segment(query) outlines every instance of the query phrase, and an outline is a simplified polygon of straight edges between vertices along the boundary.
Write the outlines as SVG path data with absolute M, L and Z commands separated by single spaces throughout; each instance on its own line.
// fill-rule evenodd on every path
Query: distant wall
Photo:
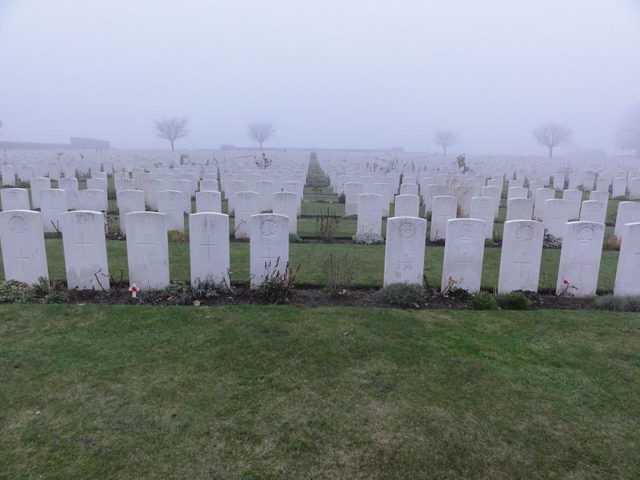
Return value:
M 103 150 L 110 149 L 110 142 L 91 138 L 79 137 L 71 137 L 68 144 L 49 143 L 29 142 L 0 141 L 0 149 L 22 149 L 33 150 L 38 149 L 67 150 L 72 149 L 95 150 Z

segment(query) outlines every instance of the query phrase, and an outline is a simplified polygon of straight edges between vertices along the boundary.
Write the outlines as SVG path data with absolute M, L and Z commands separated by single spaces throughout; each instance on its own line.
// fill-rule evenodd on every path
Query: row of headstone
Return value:
M 109 289 L 109 276 L 103 218 L 97 211 L 74 211 L 61 215 L 61 226 L 68 288 L 91 289 Z M 167 230 L 168 214 L 152 212 L 134 212 L 126 215 L 128 268 L 130 281 L 145 289 L 160 289 L 170 284 Z M 3 255 L 5 278 L 34 284 L 40 277 L 48 278 L 48 273 L 41 213 L 23 210 L 0 212 L 0 243 Z M 556 293 L 569 293 L 579 296 L 595 295 L 596 291 L 605 225 L 596 222 L 578 221 L 567 223 L 561 252 Z M 505 223 L 499 274 L 498 293 L 506 293 L 516 290 L 537 291 L 543 243 L 544 224 L 531 220 L 514 220 Z M 448 219 L 441 284 L 443 290 L 453 286 L 474 293 L 480 289 L 484 249 L 485 221 L 478 219 Z M 219 213 L 197 213 L 189 216 L 191 276 L 192 283 L 229 283 L 229 216 Z M 388 220 L 385 253 L 384 283 L 423 283 L 427 220 L 416 217 L 393 217 Z M 251 284 L 257 285 L 276 272 L 284 272 L 288 262 L 289 217 L 276 214 L 257 214 L 248 218 L 251 235 Z M 640 267 L 640 221 L 624 226 L 614 294 L 640 295 L 640 287 L 634 276 Z

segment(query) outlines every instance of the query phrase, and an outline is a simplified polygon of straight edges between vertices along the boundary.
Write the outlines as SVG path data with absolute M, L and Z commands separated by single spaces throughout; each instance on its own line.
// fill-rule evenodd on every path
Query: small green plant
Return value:
M 68 292 L 64 285 L 60 282 L 56 282 L 46 295 L 42 299 L 43 303 L 52 304 L 67 303 L 69 300 Z
M 578 289 L 575 285 L 571 285 L 571 283 L 566 279 L 562 280 L 562 284 L 561 288 L 557 291 L 556 295 L 559 296 L 567 296 L 572 295 L 572 290 L 576 290 Z
M 495 229 L 494 229 L 492 233 L 492 243 L 495 245 L 501 245 L 503 240 L 503 234 L 501 230 Z
M 397 283 L 388 285 L 380 290 L 376 294 L 376 298 L 383 303 L 404 308 L 419 308 L 425 302 L 426 298 L 425 291 L 421 285 L 402 283 Z
M 354 261 L 347 252 L 346 254 L 339 256 L 332 254 L 328 256 L 323 265 L 324 282 L 326 290 L 335 295 L 344 295 L 351 286 L 353 282 L 354 274 Z
M 498 306 L 496 299 L 493 295 L 487 292 L 478 292 L 470 297 L 468 302 L 470 307 L 474 310 L 496 310 Z
M 640 297 L 619 296 L 607 295 L 606 296 L 596 297 L 594 300 L 594 305 L 597 309 L 613 311 L 640 312 Z
M 33 301 L 35 297 L 34 289 L 25 283 L 14 280 L 8 280 L 0 282 L 0 303 L 27 303 Z
M 110 214 L 105 213 L 105 237 L 110 240 L 124 240 L 125 236 L 122 231 L 118 217 Z
M 340 204 L 345 204 L 346 200 L 346 196 L 344 193 L 340 193 L 337 198 L 337 203 Z
M 289 243 L 303 243 L 303 238 L 296 234 L 289 234 Z
M 274 304 L 289 304 L 295 287 L 296 276 L 301 267 L 299 264 L 294 271 L 288 261 L 283 271 L 278 268 L 280 258 L 277 259 L 276 264 L 273 268 L 273 273 L 266 278 L 256 289 L 256 293 L 261 300 Z
M 333 241 L 341 220 L 339 216 L 332 214 L 330 208 L 327 208 L 327 214 L 316 217 L 316 226 L 318 237 L 324 241 L 329 242 Z
M 362 234 L 357 234 L 352 237 L 352 241 L 357 244 L 368 245 L 384 244 L 384 239 L 381 235 L 370 233 L 366 233 Z
M 164 290 L 167 295 L 166 299 L 168 303 L 176 305 L 188 305 L 193 303 L 194 297 L 193 292 L 190 286 L 183 282 L 171 282 Z
M 168 233 L 168 241 L 171 243 L 188 243 L 189 241 L 189 234 L 185 232 L 182 232 L 178 230 L 170 230 Z
M 508 310 L 527 310 L 531 308 L 532 304 L 531 300 L 522 292 L 513 292 L 508 294 L 498 296 L 496 300 L 498 305 L 501 309 Z

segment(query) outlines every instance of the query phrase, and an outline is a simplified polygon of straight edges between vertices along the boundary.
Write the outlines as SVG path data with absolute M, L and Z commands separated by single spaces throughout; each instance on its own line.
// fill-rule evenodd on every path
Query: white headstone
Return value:
M 78 195 L 78 205 L 80 209 L 102 212 L 106 212 L 108 207 L 107 195 L 106 191 L 97 189 L 87 189 L 85 190 L 79 190 Z
M 403 283 L 422 285 L 423 281 L 427 220 L 412 216 L 402 217 L 392 217 L 387 220 L 387 226 L 384 269 L 384 285 Z
M 543 215 L 545 204 L 544 202 L 549 199 L 553 199 L 555 196 L 555 190 L 548 188 L 540 188 L 535 191 L 534 198 L 534 207 L 533 218 L 536 220 L 541 220 Z
M 638 280 L 638 272 L 640 272 L 640 222 L 635 222 L 624 225 L 615 281 L 614 288 L 614 295 L 621 296 L 640 296 L 640 283 Z
M 126 215 L 127 247 L 128 266 L 130 283 L 135 283 L 140 290 L 157 290 L 165 288 L 170 283 L 168 255 L 168 244 L 166 218 L 165 214 L 153 212 L 134 212 Z
M 579 217 L 580 209 L 583 196 L 583 192 L 579 190 L 575 189 L 569 189 L 563 191 L 562 199 L 566 200 L 570 203 L 569 219 L 578 219 Z
M 251 286 L 258 286 L 278 272 L 282 274 L 286 271 L 289 259 L 289 240 L 288 217 L 275 214 L 258 214 L 250 216 L 250 264 Z
M 117 202 L 119 213 L 119 221 L 122 232 L 126 235 L 126 223 L 125 218 L 128 213 L 137 212 L 145 212 L 145 202 L 144 191 L 140 190 L 121 190 L 117 192 Z
M 494 218 L 496 207 L 496 199 L 489 197 L 473 197 L 471 200 L 470 218 L 479 219 L 484 221 L 484 232 L 485 238 L 491 239 L 493 235 Z
M 67 198 L 67 192 L 60 189 L 48 189 L 40 192 L 41 203 L 41 210 L 44 232 L 53 232 L 60 231 L 60 227 L 59 223 L 60 215 L 68 211 Z
M 40 193 L 42 190 L 51 189 L 51 179 L 44 177 L 35 177 L 30 180 L 31 194 L 31 198 L 32 204 L 34 208 L 41 208 Z
M 382 221 L 383 197 L 377 194 L 361 194 L 359 197 L 357 227 L 357 235 L 368 234 L 381 235 Z
M 29 194 L 27 189 L 19 188 L 9 188 L 0 190 L 0 200 L 2 204 L 2 210 L 30 210 L 29 199 Z
M 420 197 L 416 195 L 410 194 L 402 194 L 395 197 L 395 204 L 394 217 L 419 217 Z
M 572 207 L 568 200 L 560 199 L 550 199 L 545 201 L 545 208 L 543 211 L 543 222 L 549 233 L 555 237 L 562 239 L 564 234 L 567 223 L 571 217 L 570 214 Z
M 430 241 L 432 242 L 445 239 L 448 226 L 448 221 L 457 217 L 457 199 L 455 196 L 445 195 L 437 195 L 432 197 L 432 213 L 431 220 Z
M 529 198 L 512 198 L 507 200 L 507 206 L 506 221 L 517 220 L 531 220 L 533 213 L 533 200 Z
M 442 290 L 446 289 L 449 284 L 455 282 L 455 287 L 466 290 L 470 293 L 475 293 L 480 290 L 484 249 L 485 229 L 484 221 L 477 219 L 454 219 L 448 221 L 448 228 L 446 238 L 441 285 Z
M 48 270 L 44 239 L 43 225 L 40 212 L 26 210 L 11 210 L 0 212 L 0 246 L 2 250 L 4 269 L 4 279 L 9 280 L 17 280 L 31 285 L 37 283 L 40 277 L 48 279 Z
M 284 215 L 289 218 L 289 234 L 297 234 L 297 211 L 298 201 L 297 194 L 293 192 L 275 192 L 273 196 L 272 202 L 274 214 Z
M 166 215 L 166 225 L 168 230 L 176 230 L 182 232 L 184 231 L 184 193 L 176 190 L 162 190 L 158 192 L 158 212 Z
M 196 193 L 196 211 L 199 213 L 221 213 L 221 193 L 217 191 L 207 190 L 202 190 Z
M 59 188 L 67 192 L 67 201 L 69 209 L 73 210 L 78 208 L 78 190 L 79 192 L 78 182 L 77 178 L 73 177 L 66 178 L 61 178 L 58 180 Z
M 89 211 L 75 211 L 62 214 L 60 223 L 63 236 L 63 245 L 68 289 L 77 288 L 83 290 L 106 290 L 110 288 L 103 215 L 99 212 Z
M 580 216 L 580 221 L 587 221 L 601 223 L 605 223 L 607 205 L 601 201 L 593 200 L 582 201 Z
M 344 185 L 345 195 L 345 216 L 358 215 L 358 209 L 359 195 L 362 194 L 364 187 L 364 183 L 354 182 L 349 182 Z
M 515 290 L 531 291 L 536 292 L 538 288 L 544 233 L 544 225 L 540 222 L 528 220 L 505 221 L 504 225 L 503 238 L 499 271 L 498 294 L 510 293 Z
M 258 214 L 260 210 L 259 201 L 259 196 L 258 192 L 246 191 L 235 192 L 234 198 L 235 204 L 235 226 L 234 237 L 237 239 L 246 239 L 250 238 L 250 233 L 249 218 L 253 215 Z
M 560 262 L 556 290 L 557 294 L 566 293 L 580 297 L 596 295 L 597 285 L 605 227 L 602 223 L 576 221 L 567 223 L 561 251 Z
M 190 251 L 191 282 L 193 286 L 203 283 L 230 286 L 229 274 L 230 262 L 229 235 L 229 217 L 225 214 L 209 212 L 204 212 L 189 215 Z
M 640 222 L 640 202 L 623 201 L 619 203 L 617 213 L 614 234 L 617 238 L 621 238 L 623 233 L 624 224 L 631 223 Z

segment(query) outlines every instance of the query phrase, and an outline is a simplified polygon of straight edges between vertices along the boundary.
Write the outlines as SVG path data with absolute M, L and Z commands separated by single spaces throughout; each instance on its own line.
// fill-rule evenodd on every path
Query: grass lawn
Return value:
M 0 479 L 443 479 L 627 479 L 640 478 L 640 319 L 638 315 L 591 311 L 482 312 L 410 311 L 375 309 L 308 309 L 246 306 L 209 308 L 54 305 L 13 305 L 0 308 Z

